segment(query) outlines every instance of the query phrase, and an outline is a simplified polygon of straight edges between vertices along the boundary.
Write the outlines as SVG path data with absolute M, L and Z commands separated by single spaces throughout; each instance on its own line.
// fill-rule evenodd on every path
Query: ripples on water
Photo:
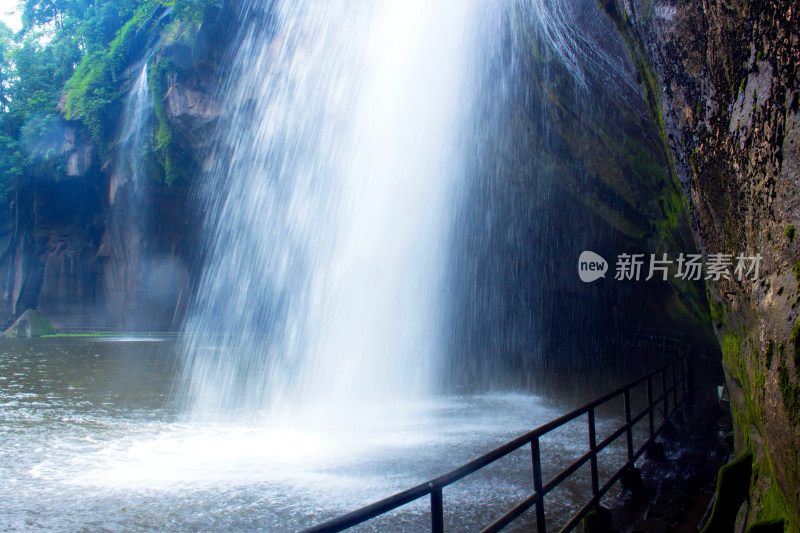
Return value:
M 575 398 L 545 399 L 532 394 L 491 394 L 448 397 L 392 411 L 391 407 L 368 409 L 333 420 L 264 420 L 250 424 L 184 422 L 171 407 L 170 389 L 174 373 L 173 343 L 80 338 L 5 341 L 0 350 L 0 472 L 1 530 L 250 530 L 293 531 L 361 506 L 445 472 L 562 413 L 583 400 Z M 532 492 L 528 447 L 502 461 L 444 490 L 448 526 L 459 530 L 479 528 Z M 551 475 L 584 452 L 585 425 L 579 422 L 546 439 L 545 477 Z M 427 498 L 369 526 L 378 531 L 401 523 L 414 530 L 428 527 Z M 567 488 L 550 497 L 553 519 L 574 508 L 579 488 Z M 600 436 L 613 431 L 605 418 L 597 429 Z M 622 459 L 619 449 L 610 453 Z

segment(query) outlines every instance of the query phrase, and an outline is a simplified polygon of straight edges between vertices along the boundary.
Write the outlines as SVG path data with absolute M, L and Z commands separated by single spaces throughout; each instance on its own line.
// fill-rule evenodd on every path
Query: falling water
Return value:
M 439 374 L 453 291 L 447 284 L 452 226 L 460 214 L 479 155 L 493 136 L 484 132 L 504 129 L 501 110 L 511 79 L 513 48 L 528 42 L 509 27 L 531 28 L 543 45 L 541 53 L 562 64 L 578 86 L 585 83 L 580 70 L 579 35 L 571 27 L 564 2 L 479 0 L 362 2 L 309 0 L 247 3 L 239 12 L 243 20 L 230 67 L 230 81 L 223 93 L 223 122 L 201 194 L 205 209 L 204 265 L 185 325 L 185 375 L 180 392 L 181 401 L 202 417 L 273 410 L 282 413 L 308 406 L 348 413 L 341 407 L 421 398 L 432 392 Z
M 148 82 L 148 60 L 144 59 L 139 70 L 131 70 L 132 81 L 122 112 L 109 190 L 109 202 L 110 208 L 107 238 L 108 257 L 102 267 L 103 287 L 107 308 L 105 320 L 109 320 L 124 328 L 132 325 L 138 318 L 135 308 L 142 290 L 141 280 L 145 253 L 145 241 L 147 233 L 148 199 L 145 193 L 146 165 L 152 137 L 153 105 Z
M 132 85 L 124 106 L 122 118 L 121 131 L 117 146 L 117 153 L 114 170 L 112 176 L 111 196 L 110 201 L 114 203 L 119 188 L 127 184 L 132 190 L 131 197 L 141 202 L 142 181 L 145 174 L 144 163 L 145 159 L 144 155 L 150 139 L 153 105 L 148 82 L 148 62 L 144 61 L 135 80 Z
M 273 406 L 281 411 L 296 405 L 336 406 L 421 397 L 430 391 L 441 347 L 442 287 L 450 217 L 457 203 L 463 172 L 458 154 L 459 134 L 469 117 L 470 83 L 475 67 L 470 56 L 475 47 L 479 15 L 488 11 L 475 1 L 353 3 L 342 1 L 277 2 L 268 10 L 255 1 L 248 7 L 240 46 L 232 64 L 233 79 L 224 96 L 224 123 L 213 169 L 205 190 L 207 255 L 196 298 L 186 325 L 187 380 L 184 396 L 203 414 L 216 414 L 243 406 L 247 412 Z
M 433 398 L 454 335 L 477 338 L 474 357 L 495 357 L 470 375 L 494 370 L 493 362 L 517 356 L 506 348 L 536 342 L 549 323 L 572 321 L 571 315 L 554 313 L 544 322 L 545 288 L 565 299 L 573 287 L 531 268 L 552 261 L 554 274 L 568 255 L 560 242 L 586 232 L 582 226 L 566 234 L 570 215 L 551 189 L 560 176 L 557 119 L 582 113 L 578 88 L 607 85 L 611 72 L 584 76 L 592 43 L 580 34 L 569 9 L 578 4 L 593 19 L 601 17 L 595 0 L 275 0 L 242 0 L 236 43 L 228 61 L 218 136 L 199 191 L 204 218 L 200 276 L 178 348 L 184 364 L 178 393 L 188 421 L 162 402 L 172 381 L 172 343 L 107 342 L 91 339 L 50 339 L 0 359 L 0 370 L 11 379 L 0 397 L 0 467 L 10 475 L 0 489 L 11 527 L 61 529 L 101 523 L 111 529 L 148 529 L 297 530 L 439 475 L 601 393 L 606 384 L 594 378 L 577 390 L 571 374 L 551 397 L 524 394 L 474 395 L 471 390 Z M 530 455 L 510 455 L 509 461 L 448 489 L 446 519 L 456 530 L 476 529 L 531 494 Z M 142 66 L 126 102 L 117 154 L 115 210 L 140 194 L 151 118 L 146 66 Z M 550 472 L 581 456 L 587 437 L 576 427 L 543 442 Z M 426 501 L 374 524 L 375 531 L 429 527 Z M 548 522 L 555 524 L 580 503 L 579 490 L 570 488 L 548 505 Z M 123 219 L 115 218 L 111 239 L 126 235 Z M 422 400 L 396 410 L 386 404 Z M 468 367 L 467 350 L 460 350 L 458 362 Z M 624 462 L 625 449 L 608 450 Z M 534 190 L 517 193 L 516 181 Z

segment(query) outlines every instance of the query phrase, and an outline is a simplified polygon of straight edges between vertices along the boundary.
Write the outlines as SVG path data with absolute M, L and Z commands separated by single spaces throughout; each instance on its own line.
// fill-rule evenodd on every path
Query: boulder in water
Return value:
M 56 333 L 49 321 L 40 311 L 32 309 L 28 309 L 4 332 L 0 336 L 5 337 L 36 337 Z

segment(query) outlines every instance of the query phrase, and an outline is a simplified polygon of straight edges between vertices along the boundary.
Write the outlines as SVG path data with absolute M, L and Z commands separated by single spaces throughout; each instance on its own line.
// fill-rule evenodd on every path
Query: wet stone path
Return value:
M 623 480 L 625 489 L 611 510 L 615 531 L 631 533 L 696 533 L 706 518 L 715 489 L 716 474 L 728 457 L 728 450 L 721 435 L 730 426 L 727 417 L 716 401 L 710 400 L 698 408 L 688 423 L 677 419 L 662 435 L 662 439 L 651 450 L 641 467 L 640 473 Z

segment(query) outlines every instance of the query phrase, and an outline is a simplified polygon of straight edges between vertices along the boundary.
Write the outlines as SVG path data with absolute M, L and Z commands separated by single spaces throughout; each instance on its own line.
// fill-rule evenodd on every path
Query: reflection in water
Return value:
M 279 420 L 266 415 L 250 424 L 182 422 L 170 405 L 170 384 L 175 375 L 173 342 L 78 338 L 74 339 L 23 339 L 4 342 L 0 359 L 0 461 L 0 495 L 5 507 L 0 523 L 0 530 L 106 529 L 119 530 L 295 530 L 371 502 L 455 468 L 506 441 L 573 408 L 598 392 L 578 379 L 556 399 L 545 399 L 532 393 L 464 395 L 417 403 L 396 413 L 365 409 L 347 415 L 361 418 L 360 431 L 343 430 L 340 421 L 315 419 L 313 432 L 308 420 Z M 474 529 L 489 522 L 531 492 L 529 449 L 524 449 L 445 490 L 448 528 Z M 544 439 L 544 476 L 551 476 L 582 453 L 587 439 L 585 421 L 579 421 Z M 567 512 L 576 510 L 588 472 L 580 472 L 575 482 L 549 497 L 549 520 L 556 522 Z M 428 521 L 426 499 L 370 524 L 368 529 L 384 530 L 401 519 L 412 529 L 424 529 Z M 608 434 L 621 417 L 613 410 L 601 413 L 597 437 Z M 622 463 L 624 453 L 615 447 L 606 456 Z

